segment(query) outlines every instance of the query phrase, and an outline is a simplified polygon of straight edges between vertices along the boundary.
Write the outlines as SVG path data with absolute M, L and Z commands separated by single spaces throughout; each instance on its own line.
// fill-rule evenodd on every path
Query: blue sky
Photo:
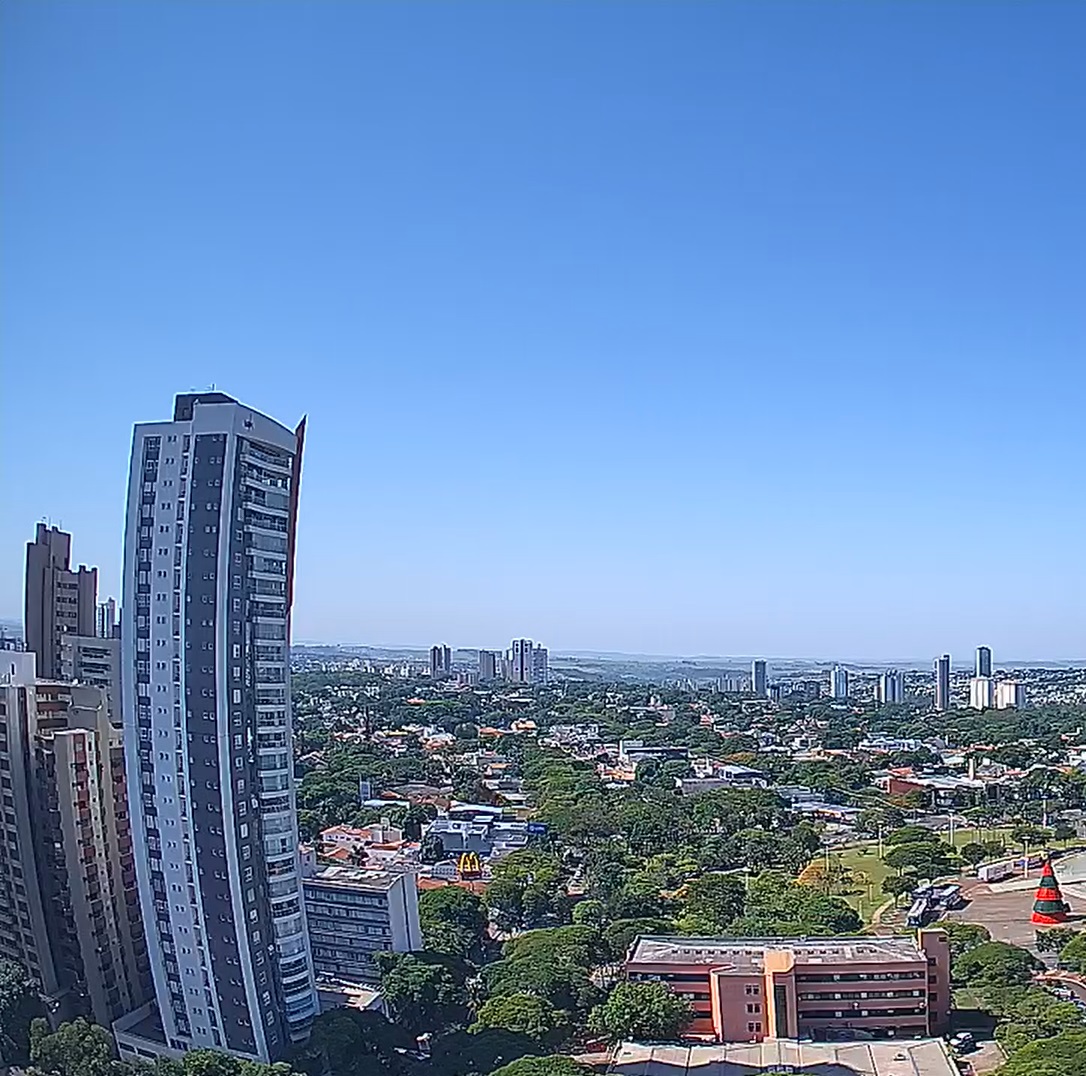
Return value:
M 297 639 L 497 646 L 522 633 L 564 650 L 917 658 L 989 643 L 999 658 L 1085 658 L 1086 137 L 1086 6 L 1069 3 L 416 3 L 13 3 L 2 6 L 0 176 L 3 211 L 0 414 L 0 615 L 19 616 L 23 545 L 41 517 L 73 530 L 79 559 L 100 565 L 104 591 L 116 592 L 131 423 L 168 416 L 174 392 L 214 385 L 289 423 L 309 413 L 295 615 Z

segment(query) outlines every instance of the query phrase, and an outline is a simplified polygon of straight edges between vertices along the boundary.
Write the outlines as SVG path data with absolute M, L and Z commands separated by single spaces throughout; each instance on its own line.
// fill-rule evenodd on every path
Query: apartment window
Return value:
M 746 1008 L 748 1014 L 760 1014 L 761 1010 L 760 1004 L 747 1004 Z
M 753 984 L 747 984 L 745 991 L 747 996 L 758 996 L 760 993 L 760 986 Z

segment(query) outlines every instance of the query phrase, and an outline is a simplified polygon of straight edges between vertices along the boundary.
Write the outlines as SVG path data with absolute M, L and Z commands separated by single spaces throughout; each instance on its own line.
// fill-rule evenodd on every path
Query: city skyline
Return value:
M 969 652 L 980 638 L 1021 659 L 1079 659 L 1086 578 L 1080 555 L 1086 508 L 1073 491 L 1086 461 L 1075 406 L 1083 394 L 1082 213 L 1086 161 L 1070 130 L 1086 78 L 1077 48 L 1086 24 L 1081 5 L 792 5 L 783 19 L 772 5 L 511 5 L 495 10 L 467 3 L 417 19 L 401 5 L 272 6 L 261 12 L 259 49 L 245 8 L 133 4 L 107 18 L 94 6 L 7 4 L 0 14 L 8 93 L 0 176 L 9 199 L 3 412 L 0 614 L 19 615 L 21 552 L 30 523 L 47 516 L 75 534 L 104 594 L 117 596 L 128 430 L 177 392 L 214 385 L 268 414 L 312 420 L 298 549 L 297 638 L 500 642 L 523 630 L 561 650 L 903 656 Z M 43 438 L 32 401 L 51 398 L 59 385 L 78 387 L 79 400 Z M 1013 511 L 977 513 L 968 499 L 979 460 Z M 85 137 L 108 117 L 109 152 L 92 152 Z M 1035 56 L 1027 79 L 1005 77 Z

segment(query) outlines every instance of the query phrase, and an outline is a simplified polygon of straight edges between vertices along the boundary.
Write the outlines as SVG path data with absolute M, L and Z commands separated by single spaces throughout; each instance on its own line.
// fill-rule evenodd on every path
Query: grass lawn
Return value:
M 888 899 L 881 889 L 882 880 L 895 872 L 878 857 L 877 842 L 848 848 L 842 851 L 831 853 L 831 858 L 851 871 L 854 881 L 850 893 L 844 894 L 844 898 L 858 912 L 865 923 L 869 923 L 875 910 Z

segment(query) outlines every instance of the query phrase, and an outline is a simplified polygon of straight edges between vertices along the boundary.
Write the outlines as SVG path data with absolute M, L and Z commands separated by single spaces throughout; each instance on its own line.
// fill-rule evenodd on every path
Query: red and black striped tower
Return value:
M 1057 924 L 1067 921 L 1068 906 L 1064 901 L 1050 860 L 1045 861 L 1035 898 L 1031 920 L 1037 924 Z

